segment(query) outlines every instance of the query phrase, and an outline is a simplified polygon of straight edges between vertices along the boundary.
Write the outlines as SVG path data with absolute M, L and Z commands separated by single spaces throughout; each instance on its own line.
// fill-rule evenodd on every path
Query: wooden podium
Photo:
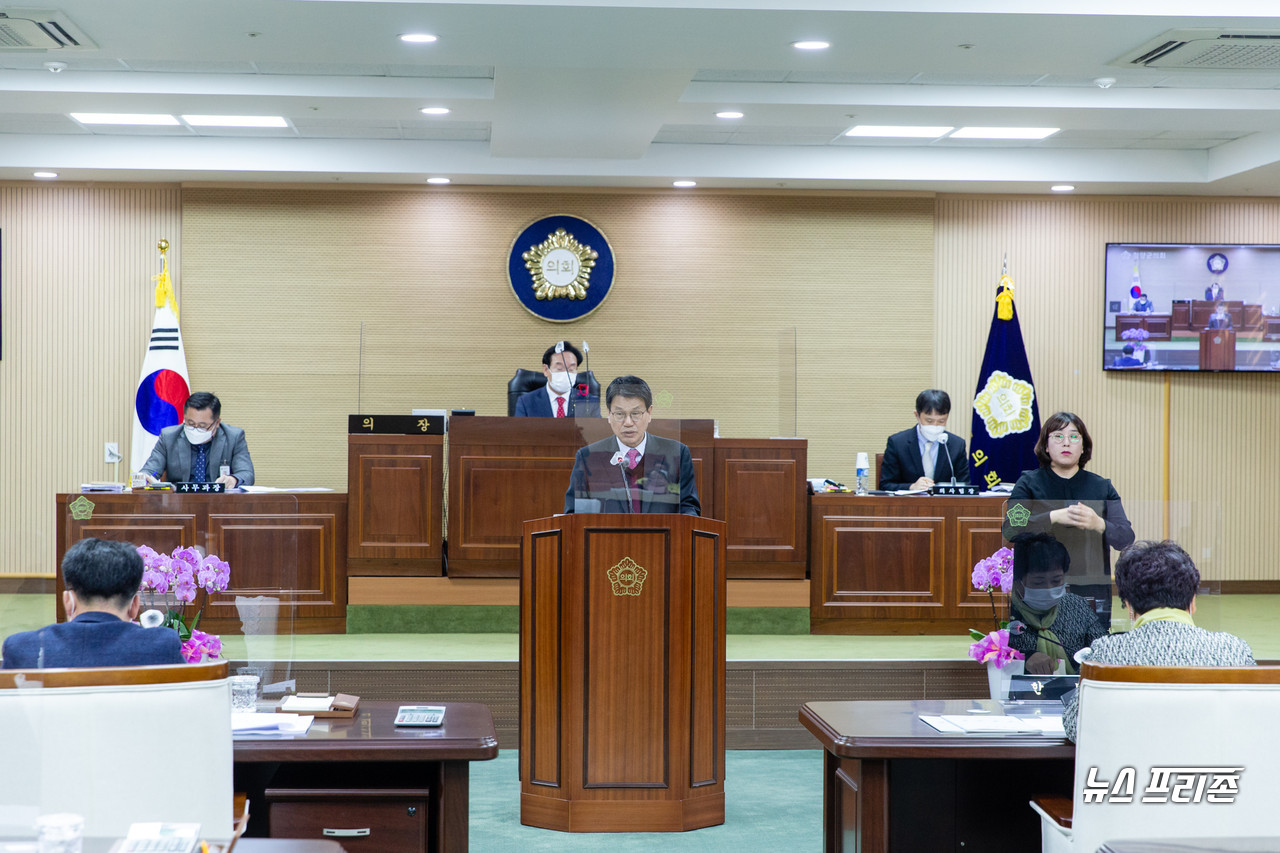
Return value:
M 522 542 L 520 661 L 520 760 L 522 824 L 564 831 L 683 831 L 724 823 L 725 645 L 725 522 L 671 514 L 584 514 L 525 521 Z
M 1234 370 L 1236 366 L 1236 331 L 1228 329 L 1207 330 L 1200 331 L 1199 356 L 1199 369 L 1204 370 Z

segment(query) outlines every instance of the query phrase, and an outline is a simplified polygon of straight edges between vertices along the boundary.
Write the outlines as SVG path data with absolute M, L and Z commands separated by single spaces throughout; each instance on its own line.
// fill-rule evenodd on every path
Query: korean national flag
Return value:
M 183 422 L 183 404 L 190 395 L 190 387 L 184 350 L 177 316 L 170 301 L 166 299 L 166 303 L 156 308 L 149 342 L 135 396 L 130 471 L 139 472 L 149 456 L 162 429 Z

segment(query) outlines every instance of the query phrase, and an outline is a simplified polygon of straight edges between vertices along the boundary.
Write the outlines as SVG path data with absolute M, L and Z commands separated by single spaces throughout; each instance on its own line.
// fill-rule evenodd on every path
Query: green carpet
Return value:
M 349 605 L 347 609 L 347 634 L 448 633 L 519 633 L 519 607 L 512 605 Z M 726 624 L 729 634 L 805 635 L 809 634 L 809 612 L 807 608 L 793 607 L 736 607 L 727 609 Z
M 726 753 L 726 813 L 724 825 L 681 833 L 567 833 L 522 826 L 519 821 L 520 786 L 516 751 L 504 749 L 496 760 L 471 763 L 470 818 L 470 849 L 487 853 L 526 853 L 530 851 L 608 851 L 614 853 L 661 850 L 665 853 L 742 853 L 773 850 L 788 853 L 819 853 L 822 849 L 822 752 L 818 750 L 731 750 Z

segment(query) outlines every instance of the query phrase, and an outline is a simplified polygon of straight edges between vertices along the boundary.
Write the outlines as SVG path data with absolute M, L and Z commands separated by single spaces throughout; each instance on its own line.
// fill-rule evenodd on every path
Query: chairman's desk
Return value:
M 363 701 L 354 719 L 317 719 L 304 737 L 284 738 L 237 736 L 234 746 L 236 790 L 246 792 L 250 801 L 250 834 L 297 838 L 320 837 L 323 830 L 369 830 L 368 834 L 341 838 L 350 853 L 366 850 L 382 853 L 461 853 L 468 849 L 469 762 L 496 758 L 499 750 L 492 717 L 486 705 L 471 703 L 446 703 L 445 722 L 441 728 L 396 728 L 393 723 L 399 702 Z
M 1040 849 L 1040 820 L 1027 803 L 1035 794 L 1071 795 L 1075 748 L 1066 738 L 1037 735 L 974 735 L 941 733 L 919 720 L 919 715 L 966 714 L 974 710 L 1001 714 L 1000 704 L 984 700 L 810 702 L 800 707 L 799 720 L 824 747 L 824 852 L 829 853 L 914 853 L 918 851 L 953 851 L 1005 853 Z
M 448 574 L 452 577 L 519 577 L 522 522 L 561 513 L 577 449 L 613 434 L 604 418 L 580 419 L 480 417 L 455 417 L 450 421 L 448 437 Z M 682 441 L 690 449 L 703 515 L 727 522 L 727 578 L 805 578 L 807 570 L 807 441 L 803 439 L 716 439 L 711 420 L 658 420 L 651 421 L 649 433 Z
M 972 587 L 972 566 L 1004 545 L 1001 529 L 1005 499 L 998 497 L 859 496 L 851 494 L 819 494 L 811 497 L 811 535 L 810 631 L 819 634 L 964 634 L 968 627 L 985 625 L 990 619 L 990 600 Z

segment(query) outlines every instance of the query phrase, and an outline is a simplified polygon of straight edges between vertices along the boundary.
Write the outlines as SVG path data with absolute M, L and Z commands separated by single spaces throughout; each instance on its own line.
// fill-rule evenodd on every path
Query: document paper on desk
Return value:
M 261 735 L 274 736 L 305 735 L 315 717 L 284 713 L 232 713 L 232 727 L 234 735 Z
M 1063 734 L 1062 716 L 1058 715 L 1015 716 L 995 715 L 954 715 L 932 716 L 921 715 L 920 720 L 941 732 L 974 734 L 981 733 L 1042 733 L 1050 736 Z

